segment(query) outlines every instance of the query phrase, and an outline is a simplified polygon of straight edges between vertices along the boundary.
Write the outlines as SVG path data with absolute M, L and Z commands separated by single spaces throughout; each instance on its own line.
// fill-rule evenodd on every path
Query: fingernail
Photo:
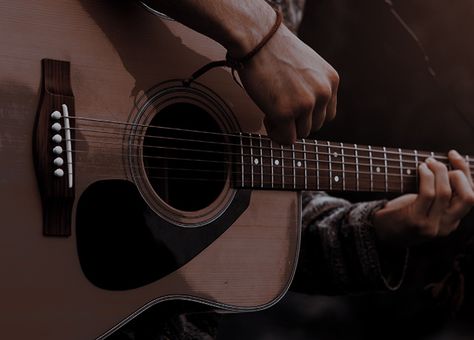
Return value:
M 463 157 L 455 150 L 450 150 L 451 156 L 458 159 L 462 159 Z
M 431 157 L 429 157 L 424 161 L 427 163 L 431 163 L 435 162 L 435 159 Z

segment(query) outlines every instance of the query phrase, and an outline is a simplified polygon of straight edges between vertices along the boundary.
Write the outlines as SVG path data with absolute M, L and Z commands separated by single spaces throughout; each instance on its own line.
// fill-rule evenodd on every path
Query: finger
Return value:
M 419 193 L 414 203 L 413 208 L 415 213 L 423 218 L 428 216 L 429 211 L 435 197 L 435 181 L 433 173 L 424 162 L 419 165 Z
M 316 100 L 313 111 L 312 123 L 312 127 L 311 132 L 315 132 L 320 129 L 326 120 L 326 117 L 328 104 L 332 96 L 332 89 L 329 83 L 318 86 L 315 96 L 316 94 Z
M 429 218 L 436 222 L 439 222 L 441 218 L 445 213 L 445 210 L 449 207 L 452 193 L 447 167 L 442 163 L 430 157 L 426 161 L 427 166 L 431 170 L 434 175 L 435 197 L 431 206 L 429 214 Z
M 460 169 L 455 171 L 450 171 L 449 174 L 450 183 L 455 193 L 451 201 L 450 207 L 446 210 L 446 219 L 448 223 L 451 223 L 459 220 L 465 216 L 470 210 L 474 204 L 474 192 L 471 185 L 469 181 L 465 175 Z
M 333 95 L 330 100 L 328 104 L 326 112 L 326 116 L 325 120 L 326 122 L 330 121 L 334 119 L 336 115 L 337 105 L 337 92 L 333 92 Z
M 296 123 L 295 121 L 296 128 L 297 138 L 304 138 L 308 136 L 312 129 L 312 114 L 314 110 L 314 98 L 310 98 L 306 103 L 300 103 L 299 111 L 301 111 L 297 113 Z
M 340 81 L 340 79 L 338 74 L 333 68 L 331 73 L 330 71 L 330 75 L 329 77 L 331 84 L 331 96 L 328 102 L 328 104 L 326 114 L 326 122 L 330 121 L 335 118 L 336 114 L 337 104 L 337 94 Z
M 474 186 L 470 169 L 470 165 L 457 151 L 453 150 L 451 150 L 448 154 L 448 158 L 453 168 L 453 169 L 457 169 L 462 171 L 465 175 L 468 181 L 473 188 Z
M 296 141 L 297 135 L 296 137 L 296 132 L 295 123 L 293 119 L 289 119 L 285 120 L 284 119 L 276 120 L 272 120 L 267 117 L 264 120 L 264 124 L 266 128 L 269 137 L 276 142 L 282 145 L 288 145 L 292 144 Z
M 325 98 L 317 98 L 317 101 L 314 108 L 312 116 L 312 125 L 311 132 L 315 132 L 321 128 L 325 122 L 327 109 L 327 99 Z

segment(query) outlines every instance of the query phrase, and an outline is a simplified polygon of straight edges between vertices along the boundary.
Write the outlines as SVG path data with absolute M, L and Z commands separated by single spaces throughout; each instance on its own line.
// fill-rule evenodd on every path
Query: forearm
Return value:
M 263 0 L 171 0 L 147 0 L 146 2 L 154 8 L 166 14 L 187 26 L 207 36 L 223 45 L 233 57 L 241 57 L 253 49 L 262 39 L 266 35 L 273 25 L 275 20 L 275 15 L 273 9 Z
M 292 289 L 304 292 L 333 294 L 350 293 L 388 289 L 394 290 L 399 286 L 403 278 L 406 264 L 406 251 L 395 254 L 380 253 L 377 244 L 371 218 L 372 214 L 384 205 L 384 201 L 376 201 L 353 204 L 345 200 L 327 195 L 323 193 L 304 193 L 303 226 L 302 248 L 297 272 Z M 386 254 L 391 258 L 395 255 L 392 261 L 385 261 Z

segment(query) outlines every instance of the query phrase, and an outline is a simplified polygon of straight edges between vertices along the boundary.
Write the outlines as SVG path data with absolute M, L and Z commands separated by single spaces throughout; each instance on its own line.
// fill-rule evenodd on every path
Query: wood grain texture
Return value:
M 122 121 L 132 121 L 137 98 L 150 88 L 165 80 L 186 77 L 199 66 L 208 61 L 224 55 L 224 50 L 204 37 L 190 32 L 176 22 L 163 22 L 137 6 L 135 2 L 56 0 L 34 2 L 23 0 L 13 2 L 0 0 L 0 43 L 3 47 L 0 56 L 0 157 L 3 161 L 0 167 L 0 210 L 2 234 L 0 241 L 0 291 L 4 312 L 0 321 L 3 337 L 23 339 L 92 339 L 103 334 L 134 313 L 162 300 L 172 298 L 195 299 L 234 310 L 252 310 L 270 306 L 284 294 L 291 280 L 298 253 L 300 205 L 298 193 L 288 192 L 253 192 L 251 199 L 251 207 L 215 242 L 182 268 L 162 280 L 131 291 L 105 291 L 94 286 L 83 276 L 77 254 L 74 222 L 70 238 L 49 238 L 43 236 L 41 202 L 34 171 L 31 139 L 41 79 L 40 60 L 46 58 L 64 60 L 71 62 L 71 82 L 75 97 L 76 115 Z M 104 178 L 129 179 L 122 156 L 106 154 L 92 131 L 82 131 L 75 136 L 84 141 L 77 156 L 75 197 L 79 197 L 90 184 Z M 203 83 L 216 91 L 225 100 L 236 116 L 243 132 L 262 132 L 261 113 L 233 82 L 227 71 L 217 70 L 201 78 Z M 78 121 L 75 126 L 79 129 L 85 125 Z
M 43 214 L 43 233 L 47 236 L 71 236 L 72 209 L 74 201 L 74 188 L 69 186 L 69 180 L 67 174 L 67 153 L 65 144 L 64 123 L 63 119 L 56 120 L 51 118 L 51 114 L 55 111 L 62 112 L 62 105 L 67 105 L 69 114 L 74 117 L 74 100 L 70 80 L 70 63 L 47 59 L 43 59 L 41 63 L 42 71 L 41 92 L 34 131 L 33 154 L 35 161 L 35 167 L 39 186 L 42 198 Z M 61 177 L 54 176 L 54 171 L 59 168 L 52 163 L 57 156 L 52 151 L 55 146 L 61 146 L 64 151 L 60 156 L 66 164 L 63 168 L 65 175 Z M 53 132 L 52 125 L 57 122 L 63 125 L 61 131 Z M 59 143 L 53 142 L 52 137 L 56 134 L 62 136 L 63 141 Z M 74 139 L 74 130 L 69 128 L 70 137 Z M 69 123 L 71 128 L 75 127 L 72 119 Z M 72 163 L 73 169 L 75 162 L 72 156 Z

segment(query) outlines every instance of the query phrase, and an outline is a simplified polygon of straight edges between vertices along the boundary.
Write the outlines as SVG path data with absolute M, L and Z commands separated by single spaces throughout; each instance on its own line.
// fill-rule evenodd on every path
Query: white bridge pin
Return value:
M 64 164 L 64 160 L 60 157 L 56 157 L 53 162 L 53 164 L 59 167 L 63 165 Z
M 52 137 L 52 141 L 56 143 L 61 143 L 62 139 L 62 136 L 58 134 L 56 134 Z
M 55 146 L 53 149 L 53 153 L 57 155 L 58 155 L 62 154 L 63 150 L 61 146 Z
M 55 111 L 51 114 L 51 118 L 56 119 L 56 120 L 60 119 L 62 115 L 61 114 L 59 111 Z
M 61 169 L 57 169 L 54 171 L 54 175 L 57 177 L 63 177 L 64 175 L 64 171 Z
M 58 132 L 60 131 L 62 127 L 60 123 L 57 122 L 53 124 L 51 128 L 53 129 L 51 130 Z

